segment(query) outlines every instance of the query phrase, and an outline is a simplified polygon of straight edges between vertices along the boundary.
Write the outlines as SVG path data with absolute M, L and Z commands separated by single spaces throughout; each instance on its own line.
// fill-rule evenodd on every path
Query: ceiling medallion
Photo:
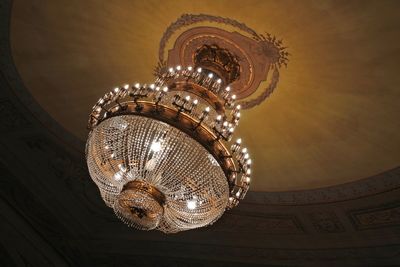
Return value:
M 86 148 L 87 163 L 91 177 L 98 187 L 105 202 L 123 222 L 137 229 L 148 230 L 156 229 L 166 233 L 172 233 L 210 225 L 220 218 L 225 210 L 235 207 L 246 194 L 249 188 L 252 162 L 247 149 L 242 147 L 241 139 L 230 141 L 241 116 L 241 109 L 255 106 L 262 102 L 275 88 L 279 78 L 278 68 L 287 62 L 287 53 L 275 37 L 259 35 L 243 24 L 231 19 L 205 15 L 184 15 L 168 27 L 160 42 L 159 63 L 155 70 L 155 82 L 150 84 L 136 84 L 117 87 L 98 100 L 90 115 L 88 127 L 90 131 Z M 164 60 L 165 46 L 172 34 L 187 27 L 175 41 L 173 48 L 168 51 L 168 59 Z M 237 31 L 230 32 L 216 27 L 193 25 L 202 22 L 231 25 Z M 256 92 L 261 82 L 268 80 L 270 85 L 254 99 L 246 99 Z

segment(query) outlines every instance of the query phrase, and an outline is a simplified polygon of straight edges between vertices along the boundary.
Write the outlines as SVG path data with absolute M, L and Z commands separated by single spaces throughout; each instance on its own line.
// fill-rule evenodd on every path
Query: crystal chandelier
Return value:
M 252 161 L 246 148 L 242 146 L 241 139 L 231 140 L 241 117 L 241 105 L 235 102 L 239 99 L 235 94 L 240 88 L 235 90 L 234 84 L 244 78 L 250 71 L 237 55 L 217 40 L 212 40 L 193 47 L 187 59 L 173 57 L 173 50 L 170 54 L 170 60 L 180 61 L 180 65 L 168 67 L 162 62 L 156 69 L 156 77 L 154 82 L 149 84 L 128 84 L 115 88 L 100 98 L 93 108 L 90 115 L 88 127 L 90 131 L 86 147 L 86 156 L 90 175 L 100 190 L 101 196 L 105 202 L 123 222 L 137 229 L 146 230 L 156 229 L 166 233 L 172 233 L 210 225 L 220 218 L 225 210 L 235 207 L 248 191 L 250 182 Z

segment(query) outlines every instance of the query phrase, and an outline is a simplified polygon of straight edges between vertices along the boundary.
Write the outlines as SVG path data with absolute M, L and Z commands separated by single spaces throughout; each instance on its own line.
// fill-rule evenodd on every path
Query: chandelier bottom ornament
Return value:
M 153 230 L 159 225 L 164 213 L 164 206 L 166 199 L 164 194 L 155 187 L 148 183 L 142 180 L 135 180 L 125 183 L 121 192 L 116 198 L 114 205 L 114 211 L 121 220 L 133 227 L 142 230 Z

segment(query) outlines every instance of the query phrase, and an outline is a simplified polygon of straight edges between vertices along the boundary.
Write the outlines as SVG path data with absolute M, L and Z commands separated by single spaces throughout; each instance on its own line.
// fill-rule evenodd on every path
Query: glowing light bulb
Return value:
M 250 175 L 251 173 L 251 169 L 248 169 L 246 172 L 247 175 Z
M 168 87 L 164 87 L 163 90 L 163 92 L 168 92 Z
M 150 88 L 154 90 L 155 88 L 155 84 L 151 84 L 150 87 Z
M 246 177 L 245 181 L 247 182 L 245 183 L 250 183 L 251 180 L 250 177 Z
M 229 92 L 231 88 L 228 86 L 228 88 L 227 86 L 225 90 L 228 92 Z
M 242 151 L 242 153 L 247 153 L 247 148 L 243 148 Z
M 241 144 L 242 141 L 240 137 L 239 139 L 237 139 L 236 143 L 239 144 Z
M 174 71 L 172 67 L 170 69 L 169 67 L 169 72 L 173 72 Z
M 190 100 L 190 96 L 189 95 L 184 98 L 188 101 Z
M 200 73 L 202 72 L 202 68 L 197 68 L 197 72 Z
M 138 83 L 137 83 L 133 86 L 138 89 L 140 88 L 140 84 Z
M 212 78 L 213 76 L 212 72 L 211 74 L 210 72 L 208 75 L 209 78 Z
M 210 107 L 206 107 L 205 110 L 207 113 L 210 112 Z
M 241 105 L 237 105 L 236 108 L 238 110 L 242 109 L 241 108 Z
M 246 163 L 249 165 L 253 162 L 252 161 L 251 159 L 248 159 Z
M 220 79 L 218 79 L 217 82 L 219 84 L 221 84 L 222 80 Z
M 175 68 L 179 71 L 181 70 L 181 66 L 179 65 Z
M 193 102 L 194 105 L 197 105 L 198 104 L 198 100 L 196 98 Z
M 232 99 L 235 100 L 236 99 L 236 95 L 232 95 Z
M 120 171 L 114 174 L 114 178 L 116 181 L 120 181 L 123 177 L 123 175 Z
M 192 69 L 192 66 L 189 66 L 187 69 L 190 71 L 192 71 L 193 67 Z
M 187 204 L 188 209 L 193 210 L 197 207 L 197 201 L 195 200 L 189 200 L 188 199 Z
M 117 87 L 115 89 L 114 87 L 114 92 L 117 93 L 118 93 L 120 89 Z
M 159 152 L 161 149 L 161 143 L 157 141 L 155 143 L 154 141 L 151 145 L 150 149 L 155 152 Z

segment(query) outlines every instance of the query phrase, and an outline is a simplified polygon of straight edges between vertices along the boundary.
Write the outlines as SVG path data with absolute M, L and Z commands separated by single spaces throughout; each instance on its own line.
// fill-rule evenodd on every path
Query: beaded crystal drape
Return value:
M 124 222 L 138 229 L 148 230 L 156 228 L 167 233 L 196 228 L 210 224 L 217 220 L 223 213 L 227 205 L 229 194 L 229 189 L 226 176 L 215 158 L 200 144 L 183 132 L 165 123 L 149 118 L 132 115 L 124 115 L 106 119 L 91 132 L 87 144 L 87 160 L 91 177 L 97 184 L 104 200 Z M 153 195 L 145 190 L 125 190 L 122 195 L 119 195 L 125 184 L 132 181 L 141 181 L 153 187 L 165 196 L 165 203 L 161 204 L 154 199 Z

